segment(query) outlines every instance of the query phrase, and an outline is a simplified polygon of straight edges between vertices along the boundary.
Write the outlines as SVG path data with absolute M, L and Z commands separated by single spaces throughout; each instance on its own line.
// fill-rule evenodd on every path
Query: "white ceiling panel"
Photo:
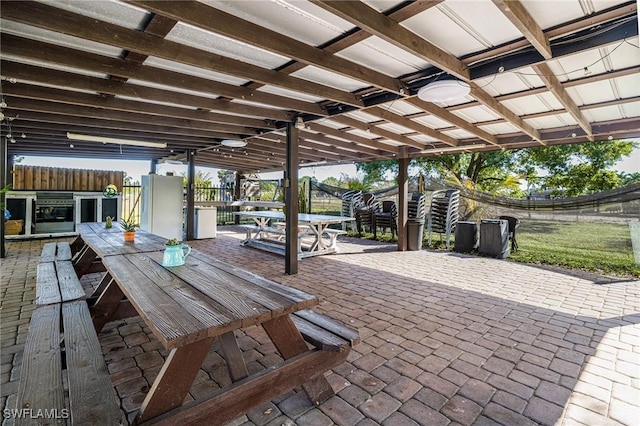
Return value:
M 272 69 L 276 68 L 289 62 L 290 58 L 285 57 L 218 34 L 213 33 L 179 21 L 172 29 L 165 38 L 172 41 L 220 55 L 258 66 L 263 68 Z
M 372 36 L 361 42 L 340 51 L 336 55 L 378 71 L 389 76 L 396 77 L 407 74 L 429 67 L 429 63 L 387 42 L 376 36 Z
M 383 13 L 394 8 L 404 1 L 392 0 L 363 0 L 361 1 L 377 11 Z
M 487 48 L 505 43 L 510 40 L 517 39 L 523 35 L 496 6 L 492 2 L 478 1 L 455 1 L 437 4 L 436 8 L 476 40 Z M 467 53 L 472 52 L 467 49 Z
M 361 81 L 356 80 L 346 76 L 312 66 L 307 66 L 291 74 L 294 76 L 306 80 L 347 91 L 351 92 L 365 88 L 370 87 L 370 85 Z
M 52 69 L 88 76 L 102 78 L 106 78 L 109 76 L 106 74 L 89 71 L 85 69 L 74 68 L 52 63 L 47 62 L 45 67 Z M 42 66 L 44 62 L 22 57 L 19 57 L 11 55 L 3 54 L 2 59 L 18 63 L 31 65 L 36 66 Z
M 399 115 L 410 115 L 419 113 L 424 112 L 412 104 L 398 99 L 393 101 L 378 105 L 379 107 L 392 112 Z
M 287 97 L 305 101 L 314 102 L 319 102 L 326 99 L 291 90 L 267 85 L 265 85 L 256 90 L 260 91 L 274 94 Z
M 117 57 L 122 53 L 122 49 L 107 45 L 48 30 L 30 26 L 11 21 L 0 19 L 0 27 L 3 33 L 7 33 L 43 42 L 90 52 L 110 57 Z
M 415 133 L 415 131 L 406 127 L 393 123 L 386 123 L 382 124 L 377 126 L 377 127 L 396 133 L 400 135 L 408 133 Z
M 475 81 L 478 86 L 494 97 L 506 94 L 523 91 L 532 88 L 544 86 L 544 84 L 531 67 L 527 67 L 520 70 L 500 73 Z
M 241 99 L 232 99 L 231 102 L 237 103 L 239 104 L 250 105 L 254 106 L 267 108 L 279 110 L 286 110 L 286 108 L 283 108 L 267 104 L 260 103 L 256 102 L 252 102 L 247 100 Z
M 119 95 L 115 97 L 119 99 L 124 99 L 133 101 L 146 103 L 150 104 L 154 104 L 167 106 L 179 108 L 187 110 L 191 110 L 195 111 L 198 108 L 183 105 L 172 102 L 166 101 L 168 102 L 152 100 L 148 99 L 142 100 L 140 98 L 127 96 L 121 96 Z
M 140 29 L 141 23 L 145 20 L 148 13 L 144 10 L 135 6 L 118 1 L 89 1 L 67 0 L 37 0 L 40 2 L 65 10 L 131 29 Z
M 146 81 L 145 80 L 129 79 L 127 83 L 160 89 L 171 92 L 181 93 L 210 98 L 213 99 L 217 98 L 220 95 L 217 95 L 205 92 L 196 91 L 185 89 L 176 89 L 175 87 Z
M 498 123 L 487 125 L 483 125 L 477 126 L 491 134 L 495 135 L 508 134 L 520 131 L 519 129 L 509 123 Z
M 533 126 L 536 129 L 547 129 L 551 128 L 575 125 L 577 126 L 577 123 L 569 113 L 561 113 L 563 114 L 558 114 L 534 118 L 527 119 L 526 122 Z
M 462 129 L 455 129 L 451 130 L 447 130 L 441 132 L 455 139 L 464 139 L 476 137 L 476 135 Z
M 584 85 L 572 87 L 566 89 L 567 93 L 575 100 L 580 99 L 585 105 L 611 100 L 616 98 L 611 85 L 609 81 L 600 81 Z M 575 102 L 580 106 L 582 103 Z
M 322 119 L 318 121 L 315 122 L 318 124 L 335 129 L 341 129 L 346 127 L 344 124 L 333 121 L 329 119 Z
M 219 82 L 240 86 L 249 82 L 249 80 L 240 78 L 217 72 L 189 65 L 171 61 L 160 58 L 149 56 L 143 64 L 168 70 L 213 80 Z
M 505 100 L 501 101 L 502 104 L 518 115 L 524 115 L 531 114 L 553 110 L 563 109 L 563 107 L 554 95 L 549 92 L 546 92 L 541 94 L 526 96 L 519 98 Z
M 418 134 L 409 136 L 412 140 L 426 144 L 437 142 L 439 142 L 439 140 L 426 135 L 421 134 Z M 429 148 L 427 145 L 425 148 Z
M 352 118 L 365 123 L 371 123 L 380 121 L 380 117 L 375 116 L 367 113 L 363 111 L 352 111 L 350 112 L 345 114 L 345 116 Z
M 622 105 L 620 107 L 623 111 L 624 115 L 622 116 L 627 117 L 640 117 L 640 102 L 636 102 L 634 103 L 630 103 Z
M 451 111 L 452 113 L 469 122 L 472 123 L 482 122 L 494 120 L 501 117 L 483 105 L 478 105 L 472 107 L 456 110 Z
M 586 15 L 581 8 L 580 1 L 576 0 L 555 1 L 553 0 L 521 0 L 524 6 L 531 15 L 538 25 L 544 29 L 569 21 L 579 18 Z M 549 13 L 552 9 L 553 13 Z
M 402 25 L 449 53 L 460 56 L 470 52 L 479 51 L 488 47 L 480 42 L 447 16 L 441 9 L 440 5 L 429 9 L 402 22 Z
M 635 75 L 630 75 L 613 79 L 611 81 L 612 86 L 615 86 L 619 93 L 619 97 L 626 98 L 636 96 L 640 96 L 640 79 L 637 74 Z
M 627 115 L 626 114 L 627 110 L 622 106 L 610 106 L 601 108 L 590 109 L 583 112 L 584 116 L 591 122 L 597 122 L 611 120 L 613 119 L 626 118 L 623 114 Z M 630 110 L 633 111 L 633 107 L 630 107 Z
M 447 127 L 451 127 L 451 123 L 433 115 L 426 115 L 428 116 L 418 117 L 413 119 L 413 121 L 431 128 L 435 129 Z
M 309 2 L 305 1 L 268 0 L 246 0 L 242 1 L 232 0 L 199 0 L 202 2 L 228 13 L 310 45 L 316 46 L 324 43 L 353 28 L 352 24 Z

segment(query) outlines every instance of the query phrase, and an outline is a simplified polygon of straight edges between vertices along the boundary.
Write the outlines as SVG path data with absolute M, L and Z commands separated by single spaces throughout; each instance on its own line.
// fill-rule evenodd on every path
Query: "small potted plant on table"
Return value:
M 111 216 L 107 216 L 106 218 L 105 227 L 107 229 L 111 229 L 113 225 L 113 218 Z
M 124 233 L 124 241 L 127 242 L 134 242 L 135 238 L 136 229 L 138 225 L 131 221 L 128 221 L 123 219 L 120 223 Z

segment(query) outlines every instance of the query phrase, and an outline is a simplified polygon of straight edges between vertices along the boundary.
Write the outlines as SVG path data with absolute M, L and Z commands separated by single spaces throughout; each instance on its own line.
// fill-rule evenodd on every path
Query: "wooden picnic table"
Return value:
M 181 424 L 199 423 L 212 414 L 220 424 L 238 417 L 255 405 L 272 399 L 296 386 L 303 385 L 312 400 L 318 403 L 334 394 L 323 372 L 345 361 L 351 345 L 331 345 L 330 338 L 306 329 L 313 326 L 304 317 L 318 315 L 306 309 L 319 303 L 315 296 L 274 282 L 239 268 L 231 266 L 194 249 L 183 266 L 168 268 L 161 266 L 165 239 L 142 231 L 137 232 L 135 243 L 122 243 L 123 236 L 115 231 L 98 228 L 103 224 L 80 224 L 78 241 L 74 243 L 76 264 L 90 263 L 82 257 L 99 258 L 107 272 L 98 288 L 95 305 L 90 307 L 97 332 L 109 321 L 136 314 L 140 316 L 165 348 L 170 350 L 163 367 L 141 406 L 136 422 L 142 423 L 152 419 L 162 424 L 173 424 L 179 418 Z M 262 325 L 284 360 L 281 364 L 250 376 L 233 330 L 253 325 Z M 219 339 L 232 383 L 204 399 L 181 406 L 215 338 Z M 310 349 L 305 340 L 315 343 L 329 344 L 330 350 Z M 359 342 L 357 331 L 351 329 L 351 344 Z M 322 317 L 329 322 L 336 326 L 337 321 Z
M 299 245 L 298 250 L 298 259 L 314 256 L 334 253 L 338 251 L 337 236 L 346 232 L 329 228 L 330 225 L 356 220 L 350 217 L 299 213 L 297 218 L 301 229 L 298 234 Z M 281 243 L 284 235 L 284 226 L 277 227 L 286 219 L 285 213 L 278 211 L 245 211 L 233 213 L 238 216 L 254 219 L 255 226 L 246 226 L 247 236 L 241 244 L 283 254 L 285 249 Z M 308 236 L 310 241 L 303 248 L 303 239 Z M 272 234 L 281 236 L 274 239 Z

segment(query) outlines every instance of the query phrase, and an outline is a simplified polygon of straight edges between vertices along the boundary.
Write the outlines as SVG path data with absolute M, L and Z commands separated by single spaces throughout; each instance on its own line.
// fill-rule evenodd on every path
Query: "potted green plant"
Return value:
M 136 229 L 138 225 L 131 221 L 128 221 L 123 219 L 120 223 L 124 233 L 124 238 L 125 242 L 133 242 L 135 238 Z
M 113 218 L 111 216 L 107 216 L 106 218 L 105 227 L 107 229 L 111 229 L 113 225 Z

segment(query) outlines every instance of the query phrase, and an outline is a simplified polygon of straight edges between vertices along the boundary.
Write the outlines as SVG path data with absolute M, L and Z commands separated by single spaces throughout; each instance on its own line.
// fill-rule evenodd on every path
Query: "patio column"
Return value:
M 298 177 L 299 155 L 298 145 L 299 129 L 295 127 L 293 122 L 288 122 L 287 127 L 286 150 L 286 162 L 284 174 L 285 204 L 286 228 L 285 261 L 285 274 L 292 275 L 298 273 L 298 213 L 299 209 L 298 186 Z
M 8 151 L 7 138 L 0 137 L 0 164 L 2 173 L 0 173 L 0 188 L 6 187 L 7 183 L 7 178 L 9 174 L 8 165 Z M 5 258 L 6 254 L 5 245 L 5 232 L 4 211 L 4 207 L 2 209 L 2 219 L 0 219 L 0 258 Z M 0 204 L 4 206 L 6 199 L 3 191 L 0 198 Z
M 399 192 L 398 197 L 398 251 L 407 251 L 407 220 L 408 216 L 407 212 L 408 206 L 408 167 L 410 159 L 407 156 L 407 152 L 406 147 L 402 147 L 399 153 L 400 157 L 398 161 L 399 162 L 398 183 Z
M 240 200 L 241 192 L 241 175 L 240 171 L 236 171 L 235 176 L 235 181 L 233 191 L 233 201 L 236 201 Z M 240 224 L 240 217 L 234 214 L 234 224 Z M 240 206 L 234 206 L 232 208 L 234 212 L 240 211 Z
M 195 156 L 196 154 L 194 150 L 187 150 L 187 157 L 188 165 L 187 170 L 187 191 L 186 226 L 186 240 L 189 241 L 194 240 L 195 210 L 194 206 L 195 180 Z
M 152 159 L 150 162 L 150 170 L 149 174 L 155 174 L 157 173 L 157 169 L 158 161 L 157 159 Z

